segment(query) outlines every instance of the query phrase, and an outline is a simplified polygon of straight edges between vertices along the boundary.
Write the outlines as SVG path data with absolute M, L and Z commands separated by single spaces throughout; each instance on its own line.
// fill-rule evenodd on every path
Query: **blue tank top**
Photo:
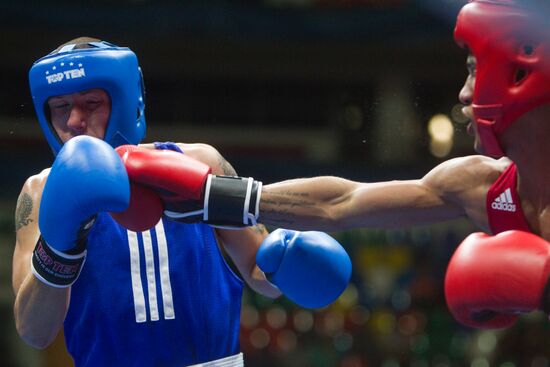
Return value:
M 72 287 L 69 310 L 64 324 L 67 347 L 74 359 L 77 367 L 118 366 L 145 366 L 182 367 L 230 356 L 239 353 L 239 331 L 241 300 L 243 283 L 229 268 L 221 254 L 211 228 L 203 224 L 185 224 L 162 220 L 153 230 L 139 233 L 128 231 L 116 223 L 108 214 L 101 213 L 88 237 L 88 254 L 80 277 Z

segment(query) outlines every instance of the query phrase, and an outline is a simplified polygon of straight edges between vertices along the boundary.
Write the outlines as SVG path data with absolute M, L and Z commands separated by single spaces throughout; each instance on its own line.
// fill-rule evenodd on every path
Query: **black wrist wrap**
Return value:
M 230 176 L 220 176 L 210 175 L 207 181 L 205 189 L 204 210 L 204 221 L 213 225 L 239 227 L 256 225 L 259 214 L 259 204 L 260 200 L 262 183 L 251 178 L 236 177 Z
M 86 250 L 74 255 L 65 253 L 55 250 L 48 245 L 41 235 L 32 254 L 32 270 L 35 276 L 44 283 L 57 288 L 64 288 L 70 286 L 75 282 L 79 275 L 86 257 Z

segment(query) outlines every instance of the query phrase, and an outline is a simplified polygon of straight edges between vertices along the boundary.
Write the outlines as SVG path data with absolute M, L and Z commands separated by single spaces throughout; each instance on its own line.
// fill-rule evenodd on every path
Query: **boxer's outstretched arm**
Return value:
M 49 170 L 45 170 L 41 174 L 33 176 L 26 181 L 18 199 L 15 218 L 16 236 L 16 243 L 13 256 L 12 279 L 13 288 L 16 296 L 14 308 L 15 321 L 17 330 L 22 339 L 28 344 L 37 348 L 45 348 L 53 341 L 61 328 L 68 308 L 70 288 L 57 288 L 51 287 L 38 280 L 31 272 L 31 260 L 32 254 L 39 237 L 38 220 L 39 205 L 44 184 Z
M 212 153 L 206 160 L 192 154 L 193 148 L 188 145 L 185 156 L 179 153 L 153 151 L 141 148 L 133 148 L 121 153 L 131 181 L 155 190 L 165 205 L 164 215 L 173 220 L 188 222 L 203 221 L 211 225 L 239 227 L 254 225 L 258 223 L 269 224 L 290 229 L 333 231 L 361 227 L 392 228 L 415 225 L 429 224 L 459 217 L 466 216 L 483 229 L 488 229 L 488 221 L 484 204 L 488 188 L 511 162 L 506 159 L 497 160 L 481 156 L 472 156 L 453 159 L 440 164 L 422 178 L 417 180 L 361 183 L 335 177 L 321 177 L 291 180 L 265 186 L 257 179 L 246 177 L 234 177 L 234 171 L 214 169 L 227 163 L 212 161 Z
M 470 209 L 474 206 L 482 218 L 484 207 L 475 202 L 483 199 L 488 173 L 494 171 L 484 158 L 474 156 L 450 160 L 439 165 L 420 180 L 394 181 L 371 183 L 360 183 L 336 177 L 319 177 L 290 180 L 263 186 L 260 207 L 259 221 L 265 224 L 275 225 L 287 228 L 305 230 L 309 229 L 331 231 L 362 227 L 383 228 L 392 228 L 415 225 L 429 224 L 472 214 Z

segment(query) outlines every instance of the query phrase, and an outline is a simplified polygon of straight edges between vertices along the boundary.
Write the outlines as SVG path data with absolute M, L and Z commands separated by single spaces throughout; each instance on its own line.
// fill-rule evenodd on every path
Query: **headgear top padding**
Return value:
M 472 104 L 479 137 L 487 155 L 499 157 L 504 154 L 497 137 L 523 114 L 545 103 L 550 103 L 550 24 L 544 15 L 549 13 L 537 11 L 526 6 L 520 6 L 518 1 L 508 0 L 470 0 L 469 4 L 465 5 L 459 13 L 454 34 L 456 42 L 463 47 L 468 47 L 477 60 L 475 87 Z
M 36 61 L 31 68 L 29 74 L 30 87 L 33 101 L 40 125 L 53 151 L 57 154 L 63 144 L 52 127 L 49 116 L 46 116 L 46 103 L 49 97 L 74 93 L 96 88 L 102 89 L 107 92 L 111 100 L 111 110 L 104 140 L 114 147 L 125 144 L 138 144 L 145 136 L 144 95 L 143 79 L 136 55 L 128 48 L 115 46 L 106 42 L 91 42 L 86 44 L 91 48 L 76 48 L 75 44 L 68 45 Z

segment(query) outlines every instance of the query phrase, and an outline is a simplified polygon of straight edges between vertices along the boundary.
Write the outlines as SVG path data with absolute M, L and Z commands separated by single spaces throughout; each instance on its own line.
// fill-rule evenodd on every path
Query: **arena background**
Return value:
M 458 112 L 457 96 L 466 75 L 465 54 L 451 40 L 455 18 L 463 0 L 130 0 L 85 2 L 38 0 L 0 3 L 0 81 L 0 154 L 2 161 L 0 205 L 0 364 L 5 367 L 71 366 L 60 337 L 54 346 L 42 352 L 25 346 L 15 332 L 12 309 L 11 260 L 14 243 L 14 213 L 17 196 L 25 178 L 52 164 L 52 156 L 35 120 L 26 75 L 33 61 L 67 40 L 80 36 L 93 36 L 134 49 L 146 76 L 148 139 L 207 143 L 216 147 L 234 166 L 240 175 L 252 176 L 268 183 L 290 178 L 330 174 L 363 181 L 417 178 L 445 159 L 474 153 Z M 459 326 L 448 313 L 443 296 L 443 272 L 455 246 L 475 228 L 465 221 L 454 221 L 434 226 L 387 231 L 362 229 L 335 234 L 353 258 L 354 271 L 351 285 L 335 304 L 323 310 L 302 310 L 284 299 L 272 301 L 246 290 L 243 303 L 241 344 L 247 366 L 332 367 L 466 366 L 537 367 L 549 366 L 548 323 L 542 312 L 524 316 L 514 328 L 498 331 L 479 331 Z

